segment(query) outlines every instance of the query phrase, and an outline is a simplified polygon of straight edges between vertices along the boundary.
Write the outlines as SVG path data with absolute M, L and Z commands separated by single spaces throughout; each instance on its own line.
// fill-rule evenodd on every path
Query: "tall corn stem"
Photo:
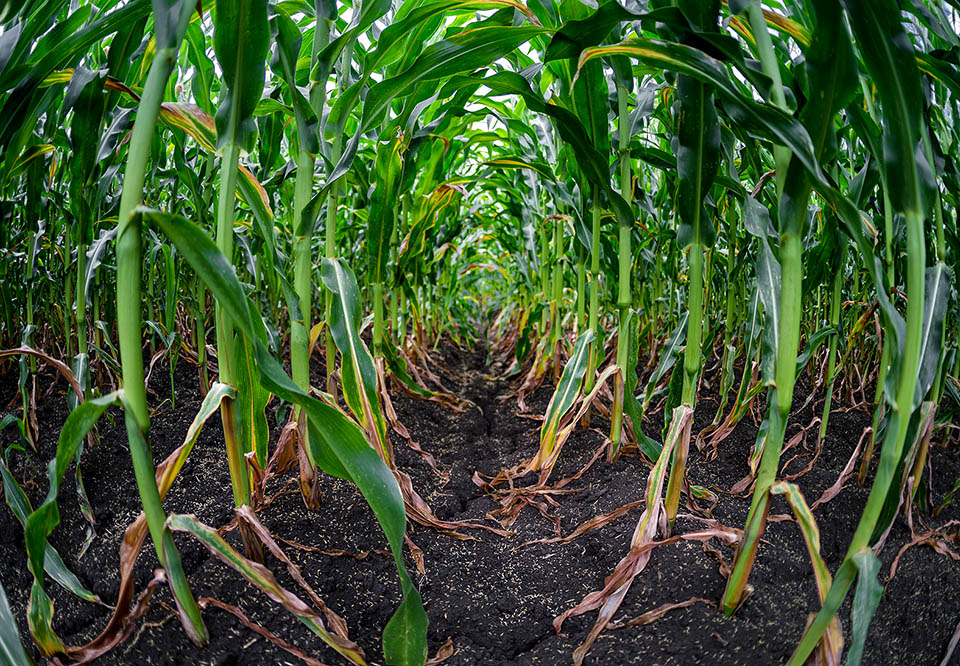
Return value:
M 140 219 L 132 214 L 142 196 L 150 150 L 167 81 L 172 71 L 193 7 L 188 1 L 181 5 L 174 38 L 169 44 L 157 50 L 145 83 L 131 137 L 118 215 L 117 260 L 117 322 L 126 408 L 125 419 L 135 476 L 149 530 L 158 558 L 168 570 L 172 590 L 186 619 L 185 626 L 192 639 L 199 644 L 207 643 L 207 635 L 198 606 L 189 589 L 172 536 L 165 526 L 166 518 L 157 486 L 152 453 L 149 442 L 149 419 L 143 369 L 141 325 L 141 290 L 142 244 Z
M 598 330 L 600 284 L 600 219 L 599 188 L 594 187 L 593 195 L 592 216 L 590 284 L 589 327 L 596 334 Z M 588 393 L 593 389 L 595 381 L 597 346 L 602 344 L 602 339 L 598 334 L 590 345 L 586 374 L 584 380 L 584 392 Z M 589 424 L 589 410 L 584 417 L 585 424 Z
M 731 615 L 743 600 L 743 594 L 765 526 L 770 501 L 769 488 L 776 480 L 785 431 L 793 398 L 802 311 L 802 229 L 807 207 L 794 202 L 788 217 L 781 220 L 780 249 L 781 280 L 777 354 L 774 373 L 776 389 L 771 390 L 769 399 L 777 401 L 769 409 L 769 421 L 751 503 L 744 530 L 744 536 L 737 550 L 733 565 L 721 603 L 724 614 Z M 773 98 L 776 105 L 784 109 L 785 103 L 779 70 L 760 4 L 755 2 L 748 7 L 751 26 L 757 41 L 757 51 L 765 72 L 773 81 Z M 777 199 L 781 200 L 787 170 L 781 168 L 782 146 L 774 146 L 777 157 Z M 798 187 L 797 201 L 806 201 L 810 191 L 808 186 Z M 789 151 L 786 156 L 789 164 Z
M 631 301 L 631 287 L 630 280 L 632 228 L 622 223 L 619 227 L 618 267 L 618 300 L 619 319 L 616 362 L 620 371 L 614 381 L 614 400 L 611 411 L 611 432 L 607 452 L 607 459 L 612 462 L 619 457 L 622 438 L 622 425 L 625 384 L 628 372 L 635 372 L 635 368 L 627 368 L 631 333 L 627 326 Z M 629 206 L 632 202 L 632 177 L 629 150 L 629 120 L 627 100 L 627 91 L 621 87 L 618 92 L 619 149 L 621 164 L 621 194 Z M 634 424 L 634 428 L 639 428 L 641 424 Z
M 221 162 L 221 179 L 218 197 L 216 243 L 221 253 L 232 263 L 233 249 L 233 231 L 234 205 L 240 149 L 236 144 L 231 142 L 224 146 Z M 233 401 L 228 398 L 222 402 L 221 414 L 228 462 L 235 505 L 239 507 L 250 502 L 250 485 L 243 448 L 237 433 Z M 220 381 L 227 384 L 236 385 L 237 376 L 235 367 L 236 345 L 233 322 L 217 303 L 216 310 L 217 355 Z
M 891 420 L 887 429 L 875 478 L 862 515 L 842 563 L 824 602 L 813 623 L 809 625 L 789 664 L 793 666 L 801 666 L 815 648 L 827 625 L 838 611 L 857 574 L 857 568 L 853 557 L 863 549 L 868 548 L 901 459 L 912 414 L 922 348 L 922 342 L 926 255 L 922 211 L 906 211 L 906 246 L 907 251 L 906 282 L 907 289 L 906 332 L 898 384 L 892 407 Z

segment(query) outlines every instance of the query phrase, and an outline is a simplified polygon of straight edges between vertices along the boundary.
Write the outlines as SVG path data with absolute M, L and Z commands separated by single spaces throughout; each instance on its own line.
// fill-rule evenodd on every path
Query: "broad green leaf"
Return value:
M 0 657 L 4 666 L 33 666 L 34 662 L 32 658 L 27 652 L 20 640 L 17 624 L 11 610 L 2 582 L 0 582 Z
M 686 75 L 712 86 L 721 99 L 730 106 L 728 110 L 735 121 L 766 133 L 775 142 L 790 148 L 803 165 L 820 180 L 825 180 L 818 163 L 810 136 L 802 126 L 786 113 L 773 106 L 757 102 L 740 91 L 720 62 L 698 49 L 686 45 L 649 38 L 636 38 L 616 45 L 596 47 L 584 50 L 580 56 L 579 67 L 597 58 L 622 55 L 630 56 L 651 67 Z
M 214 66 L 206 51 L 206 37 L 203 31 L 203 26 L 198 20 L 189 25 L 185 34 L 185 41 L 187 45 L 187 56 L 188 60 L 194 68 L 194 75 L 190 82 L 194 100 L 205 113 L 211 114 L 215 112 L 211 98 L 214 76 Z M 111 46 L 111 56 L 113 50 Z
M 399 137 L 391 141 L 378 141 L 374 170 L 376 182 L 370 201 L 370 211 L 367 222 L 366 240 L 367 270 L 370 282 L 374 284 L 381 284 L 385 282 L 391 237 L 396 223 L 395 214 L 398 196 L 397 190 L 401 171 L 403 167 L 402 156 L 403 144 Z
M 761 364 L 764 383 L 773 386 L 775 379 L 775 365 L 780 345 L 781 323 L 781 304 L 783 284 L 781 266 L 767 239 L 760 238 L 757 259 L 757 282 L 760 299 L 763 303 L 764 313 Z
M 261 384 L 256 366 L 255 352 L 251 341 L 244 335 L 240 335 L 235 346 L 235 360 L 234 369 L 236 377 L 236 404 L 234 414 L 241 445 L 244 453 L 254 452 L 261 469 L 266 469 L 268 456 L 269 428 L 265 411 L 271 395 Z M 261 337 L 261 342 L 265 344 L 265 339 Z
M 609 114 L 607 79 L 604 73 L 602 65 L 598 60 L 586 65 L 578 71 L 577 76 L 573 84 L 571 97 L 574 111 L 584 126 L 593 145 L 601 155 L 605 156 L 609 154 L 610 147 L 608 118 Z
M 595 334 L 592 329 L 588 329 L 578 336 L 573 353 L 565 366 L 557 387 L 547 407 L 540 435 L 540 448 L 537 456 L 538 460 L 545 460 L 552 454 L 561 420 L 569 410 L 580 393 L 588 363 L 588 356 L 591 344 L 595 338 Z
M 677 25 L 683 22 L 682 14 L 674 7 L 663 7 L 647 12 L 636 13 L 624 7 L 616 0 L 605 1 L 588 17 L 581 19 L 567 20 L 553 37 L 547 48 L 544 60 L 548 62 L 559 59 L 568 59 L 577 58 L 584 49 L 600 44 L 610 34 L 614 27 L 624 22 L 640 21 L 654 23 L 659 22 L 670 25 Z
M 855 593 L 851 610 L 851 629 L 852 639 L 846 662 L 847 666 L 859 666 L 861 662 L 870 622 L 879 604 L 883 591 L 883 586 L 878 579 L 881 562 L 868 547 L 852 555 L 852 560 L 857 570 L 857 580 Z
M 49 490 L 42 504 L 27 516 L 24 526 L 24 535 L 29 567 L 34 577 L 28 609 L 28 621 L 33 636 L 44 655 L 51 656 L 63 651 L 63 646 L 52 627 L 53 603 L 43 589 L 46 554 L 48 550 L 48 537 L 60 520 L 57 498 L 60 484 L 69 464 L 73 460 L 86 435 L 106 409 L 117 402 L 118 394 L 112 393 L 102 397 L 93 399 L 80 404 L 70 413 L 60 433 L 55 456 L 48 465 Z M 59 572 L 62 561 L 55 562 L 53 568 Z M 73 583 L 68 576 L 66 583 Z
M 64 111 L 68 108 L 73 112 L 70 130 L 72 152 L 70 164 L 72 174 L 71 185 L 71 197 L 77 206 L 84 195 L 83 188 L 91 183 L 97 172 L 98 143 L 90 139 L 100 135 L 106 107 L 106 97 L 103 93 L 103 74 L 81 68 L 76 70 L 65 92 Z M 85 215 L 81 222 L 91 222 Z
M 49 489 L 44 502 L 27 517 L 25 528 L 26 547 L 35 579 L 42 585 L 47 538 L 59 522 L 60 517 L 56 501 L 60 484 L 70 462 L 75 458 L 76 452 L 91 429 L 103 413 L 111 406 L 117 403 L 118 393 L 112 393 L 105 396 L 88 400 L 80 404 L 68 417 L 59 435 L 55 457 L 50 462 L 48 466 Z
M 696 242 L 709 249 L 715 241 L 716 233 L 704 205 L 704 199 L 718 171 L 720 159 L 720 127 L 713 101 L 713 96 L 707 85 L 686 76 L 680 76 L 678 83 L 678 97 L 680 101 L 680 116 L 677 136 L 679 144 L 677 155 L 678 188 L 677 195 L 677 210 L 682 222 L 677 237 L 678 245 L 683 249 Z
M 360 428 L 339 410 L 310 396 L 299 388 L 260 341 L 252 320 L 255 308 L 245 295 L 231 265 L 202 229 L 180 216 L 143 208 L 138 210 L 145 220 L 155 224 L 205 283 L 240 332 L 252 342 L 262 386 L 282 399 L 296 404 L 307 413 L 310 445 L 320 467 L 331 474 L 354 482 L 372 509 L 388 540 L 401 582 L 403 601 L 384 631 L 384 650 L 388 657 L 388 663 L 406 666 L 422 665 L 426 658 L 426 637 L 427 619 L 419 592 L 410 578 L 403 561 L 402 550 L 406 521 L 405 509 L 397 480 L 365 438 Z
M 630 418 L 633 425 L 634 435 L 642 452 L 652 461 L 656 463 L 662 449 L 662 444 L 644 433 L 642 427 L 644 405 L 636 396 L 636 391 L 639 380 L 636 371 L 639 361 L 640 347 L 639 318 L 634 311 L 630 309 L 624 328 L 630 336 L 630 342 L 628 354 L 627 372 L 624 388 L 624 411 Z
M 935 266 L 928 268 L 926 272 L 925 301 L 924 306 L 920 364 L 913 405 L 915 409 L 926 397 L 935 379 L 943 351 L 943 337 L 944 325 L 951 289 L 952 271 L 942 262 L 938 262 Z
M 238 145 L 245 153 L 253 150 L 257 130 L 253 115 L 264 85 L 265 65 L 270 39 L 266 0 L 218 0 L 216 4 L 214 39 L 214 50 L 221 69 L 224 83 L 216 115 L 217 143 L 216 147 L 219 152 L 228 144 Z
M 361 309 L 359 289 L 354 274 L 344 260 L 324 258 L 321 269 L 321 278 L 333 297 L 333 306 L 330 311 L 329 327 L 342 358 L 341 369 L 341 382 L 346 402 L 371 439 L 371 445 L 377 444 L 385 461 L 390 461 L 390 452 L 386 437 L 386 423 L 380 408 L 377 387 L 377 375 L 372 356 L 360 337 Z
M 283 13 L 276 13 L 270 19 L 276 46 L 270 67 L 284 80 L 296 119 L 299 147 L 314 156 L 319 152 L 318 119 L 313 108 L 296 84 L 297 74 L 297 60 L 300 53 L 302 38 L 297 24 Z
M 904 213 L 908 211 L 922 215 L 926 209 L 932 180 L 930 167 L 918 146 L 921 137 L 923 118 L 923 95 L 913 46 L 901 22 L 897 4 L 889 0 L 845 0 L 844 4 L 863 60 L 880 97 L 885 127 L 883 142 L 883 163 L 888 175 L 886 180 L 892 202 L 897 211 Z
M 97 595 L 86 589 L 76 576 L 68 568 L 55 548 L 47 542 L 44 555 L 44 571 L 60 586 L 87 601 L 99 604 L 100 600 Z M 0 476 L 3 482 L 5 500 L 16 518 L 21 525 L 25 526 L 27 518 L 32 511 L 28 498 L 11 473 L 4 462 L 0 458 Z

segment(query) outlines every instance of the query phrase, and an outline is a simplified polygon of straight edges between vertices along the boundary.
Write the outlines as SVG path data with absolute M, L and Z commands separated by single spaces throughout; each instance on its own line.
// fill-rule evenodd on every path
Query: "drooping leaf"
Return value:
M 44 556 L 44 571 L 60 586 L 87 601 L 96 603 L 100 601 L 97 595 L 88 590 L 68 568 L 57 551 L 51 544 L 47 543 Z M 29 515 L 32 511 L 28 498 L 7 467 L 4 461 L 0 458 L 0 478 L 3 482 L 4 490 L 4 498 L 17 520 L 24 526 Z
M 202 543 L 212 554 L 242 575 L 249 582 L 265 593 L 270 599 L 284 607 L 321 639 L 352 663 L 363 666 L 367 664 L 362 652 L 356 648 L 350 649 L 336 636 L 327 629 L 320 615 L 299 598 L 281 586 L 271 572 L 264 566 L 248 559 L 236 551 L 213 529 L 199 522 L 195 517 L 181 514 L 171 514 L 167 520 L 167 525 L 171 530 L 189 533 Z
M 262 385 L 281 399 L 296 404 L 307 413 L 310 445 L 316 461 L 326 472 L 355 483 L 372 509 L 388 540 L 401 582 L 403 600 L 384 630 L 384 650 L 389 663 L 404 666 L 422 666 L 426 658 L 426 634 L 427 620 L 419 593 L 408 574 L 402 558 L 402 549 L 406 520 L 404 505 L 397 480 L 366 440 L 361 430 L 341 412 L 301 391 L 257 337 L 251 317 L 256 310 L 245 296 L 233 268 L 202 229 L 180 216 L 141 208 L 140 213 L 144 219 L 156 225 L 197 273 L 239 330 L 251 340 Z
M 796 484 L 783 482 L 772 485 L 769 493 L 785 495 L 796 517 L 810 556 L 820 602 L 823 603 L 832 583 L 832 578 L 829 570 L 820 553 L 820 532 L 812 512 Z M 834 616 L 826 632 L 824 648 L 828 656 L 824 661 L 828 664 L 839 664 L 843 643 L 843 635 L 839 620 Z

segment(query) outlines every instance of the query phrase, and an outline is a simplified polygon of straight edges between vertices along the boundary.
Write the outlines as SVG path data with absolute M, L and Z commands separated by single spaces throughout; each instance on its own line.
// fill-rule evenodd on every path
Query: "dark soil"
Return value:
M 415 525 L 410 535 L 424 553 L 427 575 L 416 577 L 430 619 L 429 640 L 431 654 L 450 636 L 456 651 L 446 664 L 565 664 L 595 621 L 593 613 L 566 621 L 562 638 L 550 627 L 553 618 L 599 587 L 627 551 L 640 508 L 568 544 L 519 545 L 531 539 L 555 536 L 551 525 L 531 507 L 515 523 L 516 535 L 508 539 L 472 529 L 474 540 L 460 541 Z M 734 617 L 726 618 L 706 603 L 680 609 L 647 626 L 604 632 L 590 651 L 586 664 L 784 664 L 801 637 L 807 614 L 819 608 L 810 561 L 797 524 L 786 520 L 769 524 L 751 579 L 756 591 Z M 446 350 L 449 387 L 478 406 L 461 415 L 434 404 L 396 395 L 395 405 L 403 424 L 451 477 L 446 486 L 396 435 L 393 439 L 400 467 L 411 474 L 415 486 L 442 520 L 479 519 L 498 506 L 470 481 L 476 470 L 489 477 L 534 455 L 539 423 L 516 415 L 516 401 L 496 402 L 511 386 L 486 380 L 485 352 Z M 960 617 L 960 564 L 923 545 L 907 550 L 892 581 L 887 579 L 891 561 L 911 535 L 900 518 L 882 554 L 885 592 L 871 627 L 863 664 L 939 664 Z M 82 582 L 108 602 L 115 600 L 119 586 L 118 545 L 123 531 L 138 514 L 139 504 L 120 414 L 111 412 L 114 423 L 101 422 L 99 445 L 83 453 L 84 480 L 96 515 L 98 536 L 82 559 L 75 556 L 85 530 L 70 473 L 60 493 L 62 522 L 50 540 Z M 133 638 L 98 660 L 102 664 L 297 664 L 300 660 L 251 632 L 231 615 L 213 607 L 204 612 L 212 643 L 202 651 L 189 642 L 172 612 L 170 592 L 161 586 Z M 290 547 L 285 549 L 330 608 L 341 615 L 372 663 L 383 663 L 379 636 L 400 597 L 392 559 L 373 551 L 364 559 L 327 556 Z M 324 504 L 317 513 L 306 510 L 299 494 L 283 495 L 259 513 L 274 535 L 320 549 L 342 549 L 357 553 L 386 549 L 385 538 L 355 487 L 330 478 L 324 480 Z M 194 593 L 239 606 L 249 618 L 326 663 L 344 663 L 320 639 L 187 536 L 176 538 Z M 696 596 L 718 601 L 725 585 L 716 560 L 694 541 L 657 547 L 646 569 L 634 582 L 617 618 L 629 618 L 666 604 Z M 232 498 L 218 417 L 209 422 L 166 502 L 168 511 L 195 514 L 202 522 L 218 528 L 232 519 Z M 649 469 L 638 456 L 627 456 L 613 467 L 600 460 L 558 500 L 564 535 L 585 520 L 642 498 Z M 151 429 L 155 459 L 161 460 L 180 443 L 202 399 L 195 368 L 183 360 L 177 368 L 177 408 L 170 404 L 167 369 L 158 367 L 151 381 L 155 411 Z M 846 411 L 836 399 L 823 456 L 797 483 L 810 504 L 837 479 L 870 419 L 865 411 Z M 757 426 L 749 415 L 720 447 L 719 459 L 709 462 L 692 448 L 689 475 L 692 484 L 726 491 L 744 477 Z M 67 411 L 63 382 L 39 404 L 40 455 L 13 453 L 13 473 L 27 484 L 35 507 L 46 492 L 46 467 Z M 835 499 L 816 510 L 823 556 L 832 572 L 838 567 L 869 492 L 852 480 Z M 31 583 L 20 527 L 8 509 L 0 509 L 0 575 L 24 637 L 28 638 L 25 609 Z M 67 644 L 79 645 L 97 635 L 110 615 L 108 608 L 82 602 L 49 581 L 46 588 L 56 604 L 55 628 Z M 599 431 L 580 429 L 568 440 L 552 479 L 557 480 L 577 472 L 604 442 Z M 936 501 L 960 475 L 957 451 L 936 446 L 931 455 Z M 750 500 L 721 492 L 713 516 L 727 526 L 742 527 Z M 694 433 L 711 422 L 716 409 L 715 390 L 705 385 L 696 414 Z M 149 542 L 137 564 L 137 591 L 147 583 L 158 563 Z M 0 378 L 0 407 L 17 395 L 15 366 Z M 267 565 L 285 588 L 300 593 L 281 563 L 268 556 Z M 546 386 L 527 399 L 531 412 L 543 414 L 552 391 Z M 296 474 L 292 472 L 271 480 L 269 492 L 279 491 Z M 654 414 L 643 429 L 657 437 L 663 414 Z M 840 613 L 848 645 L 850 624 L 848 600 Z M 678 519 L 676 532 L 700 529 L 700 523 Z M 809 424 L 814 410 L 808 406 L 791 423 Z M 960 514 L 952 505 L 935 521 L 938 525 Z M 785 501 L 777 497 L 770 513 L 790 513 Z M 810 389 L 801 383 L 795 403 L 799 409 Z M 809 458 L 794 461 L 787 472 L 802 470 Z M 50 386 L 52 375 L 41 376 L 40 393 Z M 603 432 L 607 425 L 595 416 L 593 425 Z M 236 531 L 226 537 L 239 548 Z M 722 548 L 727 563 L 733 551 Z

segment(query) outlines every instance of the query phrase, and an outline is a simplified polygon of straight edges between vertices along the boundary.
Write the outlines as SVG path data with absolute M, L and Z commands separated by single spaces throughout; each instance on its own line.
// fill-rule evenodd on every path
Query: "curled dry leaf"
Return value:
M 636 627 L 650 624 L 662 618 L 673 610 L 690 607 L 698 603 L 702 603 L 716 608 L 716 603 L 710 600 L 698 597 L 692 597 L 684 601 L 680 602 L 666 603 L 652 610 L 631 619 L 615 623 L 611 623 L 607 625 L 607 629 L 619 629 L 629 627 Z
M 434 666 L 446 660 L 455 654 L 456 651 L 451 637 L 448 637 L 442 646 L 438 650 L 435 655 L 426 661 L 425 666 Z
M 309 666 L 327 666 L 325 663 L 311 657 L 302 650 L 292 645 L 262 626 L 252 621 L 237 607 L 210 597 L 201 597 L 197 602 L 203 607 L 211 606 L 219 608 L 232 614 L 245 626 L 278 647 L 297 657 Z

